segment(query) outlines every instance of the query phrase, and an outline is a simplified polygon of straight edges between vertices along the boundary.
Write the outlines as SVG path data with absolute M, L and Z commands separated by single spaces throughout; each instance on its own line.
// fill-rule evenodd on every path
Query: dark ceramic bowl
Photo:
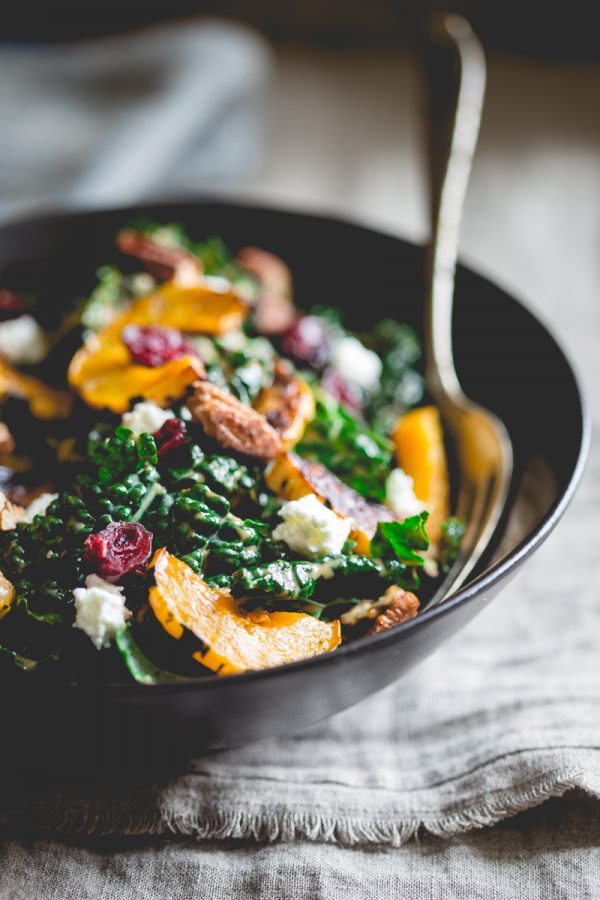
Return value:
M 508 427 L 516 455 L 515 487 L 530 464 L 537 459 L 539 508 L 523 534 L 496 563 L 488 563 L 506 528 L 503 524 L 470 583 L 443 603 L 394 630 L 347 645 L 333 653 L 275 669 L 225 678 L 210 676 L 177 686 L 102 685 L 98 687 L 26 685 L 3 698 L 3 758 L 12 746 L 12 756 L 26 766 L 53 766 L 58 759 L 66 768 L 91 754 L 119 765 L 172 764 L 189 755 L 299 731 L 359 701 L 395 681 L 469 621 L 501 590 L 557 524 L 573 495 L 583 467 L 588 431 L 581 393 L 571 367 L 554 339 L 534 316 L 504 291 L 462 267 L 456 280 L 455 349 L 458 372 L 467 394 L 498 414 Z M 161 221 L 182 221 L 197 238 L 218 233 L 232 249 L 252 243 L 282 256 L 293 269 L 298 305 L 306 307 L 323 302 L 344 308 L 349 324 L 361 329 L 390 314 L 419 328 L 422 317 L 424 254 L 422 248 L 359 226 L 322 217 L 210 202 L 54 216 L 0 227 L 0 281 L 43 293 L 56 303 L 89 291 L 95 268 L 115 258 L 114 232 L 139 212 Z M 555 426 L 560 408 L 561 428 Z

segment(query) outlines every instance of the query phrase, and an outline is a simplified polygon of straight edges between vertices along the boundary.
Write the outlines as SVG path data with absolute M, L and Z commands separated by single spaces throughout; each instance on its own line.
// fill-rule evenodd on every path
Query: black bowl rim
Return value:
M 95 693 L 126 695 L 163 694 L 211 690 L 219 686 L 223 688 L 232 683 L 253 682 L 272 678 L 316 666 L 335 665 L 348 656 L 368 653 L 404 638 L 408 632 L 425 626 L 431 620 L 448 614 L 457 607 L 473 601 L 506 577 L 537 549 L 555 528 L 572 500 L 584 472 L 591 440 L 591 422 L 587 402 L 579 379 L 567 355 L 547 326 L 514 296 L 471 268 L 460 263 L 458 268 L 501 290 L 505 298 L 515 304 L 544 331 L 573 381 L 579 406 L 579 420 L 581 424 L 581 438 L 576 461 L 565 488 L 540 521 L 513 550 L 504 555 L 476 578 L 435 606 L 393 629 L 358 639 L 331 652 L 263 670 L 245 672 L 223 678 L 215 674 L 196 678 L 183 678 L 175 683 L 148 685 L 137 683 L 103 683 L 92 688 Z M 214 205 L 234 212 L 239 209 L 276 214 L 313 221 L 328 222 L 338 226 L 361 230 L 417 248 L 416 243 L 342 215 L 295 210 L 251 201 L 234 201 L 229 197 L 202 193 L 191 199 L 179 198 L 163 198 L 120 207 L 84 207 L 73 209 L 45 210 L 37 215 L 26 214 L 0 223 L 0 231 L 23 226 L 50 226 L 53 221 L 69 219 L 85 219 L 122 214 L 126 217 L 139 212 L 177 207 L 191 209 Z M 90 686 L 74 683 L 64 686 L 71 691 L 88 691 Z

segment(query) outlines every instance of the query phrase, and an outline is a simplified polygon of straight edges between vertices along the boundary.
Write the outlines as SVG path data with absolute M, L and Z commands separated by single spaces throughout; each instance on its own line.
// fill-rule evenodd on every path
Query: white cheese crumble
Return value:
M 331 352 L 331 362 L 343 379 L 368 391 L 374 391 L 378 386 L 382 370 L 382 361 L 376 353 L 366 348 L 356 337 L 346 336 L 334 341 Z
M 108 647 L 118 630 L 122 629 L 131 614 L 126 608 L 123 588 L 107 582 L 98 576 L 93 574 L 86 577 L 86 588 L 75 588 L 73 592 L 76 612 L 76 618 L 73 626 L 84 631 L 98 650 Z
M 48 507 L 54 500 L 58 498 L 58 493 L 43 493 L 31 502 L 26 509 L 24 521 L 28 523 L 32 523 L 35 516 L 45 514 Z
M 26 364 L 34 364 L 40 362 L 47 354 L 47 341 L 43 330 L 31 315 L 23 315 L 17 318 L 0 323 L 0 354 L 10 363 L 15 365 Z
M 286 503 L 278 513 L 285 520 L 273 530 L 273 539 L 284 541 L 292 550 L 305 558 L 311 559 L 318 556 L 339 554 L 351 530 L 351 521 L 341 517 L 323 505 L 314 494 L 307 494 L 299 499 Z
M 167 420 L 175 417 L 174 411 L 163 409 L 151 401 L 143 401 L 134 405 L 131 411 L 124 413 L 121 420 L 122 425 L 130 429 L 137 435 L 147 432 L 151 434 L 159 430 Z
M 386 480 L 386 500 L 387 504 L 394 514 L 401 520 L 419 514 L 426 508 L 424 503 L 417 498 L 414 492 L 414 482 L 412 477 L 399 468 L 395 468 L 389 474 Z

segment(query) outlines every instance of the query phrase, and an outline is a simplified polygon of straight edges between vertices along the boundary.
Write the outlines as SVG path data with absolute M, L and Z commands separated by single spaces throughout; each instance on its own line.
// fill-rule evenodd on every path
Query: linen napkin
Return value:
M 0 820 L 4 833 L 72 835 L 190 835 L 212 840 L 241 839 L 266 841 L 298 839 L 354 845 L 401 844 L 422 829 L 441 836 L 487 825 L 576 787 L 600 797 L 600 667 L 598 663 L 600 556 L 596 551 L 600 486 L 600 460 L 596 452 L 583 485 L 563 524 L 505 592 L 473 622 L 410 675 L 379 694 L 310 731 L 192 761 L 182 776 L 147 786 L 20 785 L 0 797 Z M 13 131 L 0 144 L 0 183 L 5 201 L 2 216 L 47 203 L 76 204 L 123 202 L 178 187 L 179 171 L 189 184 L 205 183 L 226 169 L 232 178 L 248 164 L 253 153 L 235 153 L 236 133 L 243 147 L 260 151 L 258 108 L 269 60 L 261 41 L 243 31 L 222 26 L 188 24 L 66 48 L 2 48 L 0 55 L 0 98 L 3 109 L 12 109 Z M 524 485 L 511 540 L 536 513 L 536 482 Z M 582 328 L 580 345 L 594 373 L 591 393 L 597 407 L 600 384 L 586 328 Z M 236 76 L 215 75 L 214 59 L 231 62 Z M 18 155 L 28 134 L 33 150 L 26 165 Z M 18 74 L 17 100 L 8 89 L 8 73 Z M 147 72 L 156 78 L 149 93 Z
M 227 180 L 230 186 L 253 172 L 262 158 L 261 108 L 271 64 L 269 49 L 260 36 L 243 27 L 218 21 L 188 21 L 111 37 L 56 45 L 0 44 L 0 106 L 4 136 L 0 144 L 0 217 L 5 218 L 44 208 L 122 205 L 162 193 L 185 196 Z

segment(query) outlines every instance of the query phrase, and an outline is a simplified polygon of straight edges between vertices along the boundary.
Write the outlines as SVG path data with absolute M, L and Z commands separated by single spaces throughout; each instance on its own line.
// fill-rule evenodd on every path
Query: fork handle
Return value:
M 486 80 L 486 68 L 483 48 L 466 20 L 459 15 L 441 14 L 434 16 L 425 55 L 429 105 L 428 123 L 429 175 L 431 202 L 431 240 L 427 259 L 425 319 L 425 360 L 427 385 L 434 399 L 442 405 L 445 397 L 458 398 L 462 393 L 455 369 L 452 342 L 452 320 L 455 272 L 458 253 L 460 227 L 467 187 L 478 137 Z

